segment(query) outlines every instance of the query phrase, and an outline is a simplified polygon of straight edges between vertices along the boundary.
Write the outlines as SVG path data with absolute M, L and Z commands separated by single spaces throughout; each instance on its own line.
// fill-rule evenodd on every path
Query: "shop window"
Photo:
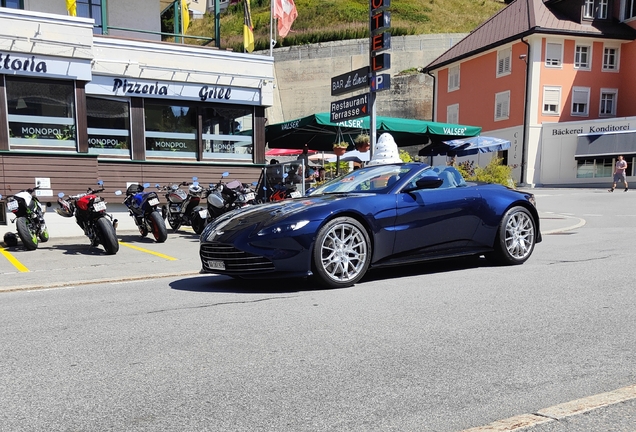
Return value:
M 616 116 L 616 104 L 617 94 L 618 90 L 614 89 L 601 89 L 600 108 L 599 115 L 603 117 L 612 116 Z
M 130 155 L 130 131 L 129 133 L 130 117 L 129 102 L 125 100 L 117 100 L 93 97 L 86 97 L 87 106 L 88 144 L 89 153 L 121 155 Z
M 576 178 L 609 178 L 613 177 L 615 159 L 611 158 L 586 158 L 577 160 L 577 171 Z M 633 156 L 626 156 L 625 159 L 628 163 L 628 167 L 626 171 L 626 176 L 633 176 L 632 168 L 633 164 L 632 165 Z
M 572 108 L 571 112 L 573 116 L 588 116 L 589 112 L 589 101 L 590 89 L 583 87 L 574 87 L 572 93 Z
M 253 145 L 253 108 L 222 106 L 207 107 L 202 110 L 202 126 L 203 158 L 228 159 L 252 159 Z
M 146 155 L 150 157 L 164 157 L 197 158 L 197 111 L 195 105 L 178 102 L 171 103 L 162 101 L 153 101 L 145 99 L 145 129 Z
M 3 7 L 17 9 L 24 9 L 24 7 L 23 0 L 0 0 L 0 6 Z
M 76 148 L 75 101 L 75 90 L 73 81 L 60 81 L 39 80 L 10 77 L 6 77 L 6 86 L 9 128 L 9 142 L 11 146 L 33 146 L 66 147 Z
M 497 52 L 498 59 L 497 60 L 497 77 L 510 74 L 511 72 L 511 54 L 512 56 L 511 47 Z
M 448 92 L 452 91 L 457 90 L 460 88 L 460 69 L 459 65 L 451 67 L 450 67 L 448 71 Z
M 102 0 L 77 0 L 76 4 L 77 14 L 80 17 L 91 18 L 95 21 L 94 26 L 93 33 L 98 34 L 103 34 L 102 6 Z
M 591 66 L 590 64 L 591 54 L 590 56 L 591 51 L 591 47 L 586 45 L 577 45 L 575 48 L 575 56 L 574 67 L 577 69 L 586 70 L 590 70 Z

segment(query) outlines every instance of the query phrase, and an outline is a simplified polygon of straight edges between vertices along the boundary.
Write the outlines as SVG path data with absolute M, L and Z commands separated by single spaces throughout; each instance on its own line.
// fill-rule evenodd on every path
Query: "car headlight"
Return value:
M 304 220 L 296 222 L 278 225 L 271 227 L 265 228 L 259 231 L 257 235 L 259 236 L 284 233 L 298 230 L 302 228 L 308 224 L 310 220 Z

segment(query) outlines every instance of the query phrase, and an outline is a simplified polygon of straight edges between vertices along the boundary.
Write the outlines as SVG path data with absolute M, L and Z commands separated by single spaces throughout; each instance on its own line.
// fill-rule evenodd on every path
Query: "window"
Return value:
M 23 0 L 0 0 L 0 7 L 3 7 L 17 9 L 24 9 Z
M 98 34 L 103 34 L 102 6 L 102 0 L 77 0 L 76 2 L 77 16 L 81 17 L 90 18 L 94 19 L 95 23 L 94 26 L 93 33 Z
M 146 152 L 147 156 L 166 157 L 197 158 L 197 109 L 190 104 L 179 102 L 172 104 L 166 101 L 155 101 L 145 100 L 145 130 Z
M 73 81 L 55 81 L 19 78 L 6 76 L 6 86 L 9 128 L 9 145 L 32 146 L 76 147 L 75 114 L 75 90 Z
M 220 159 L 247 159 L 251 160 L 253 151 L 253 109 L 235 106 L 218 106 L 216 107 L 207 107 L 202 111 L 203 127 L 203 157 Z
M 583 8 L 583 17 L 589 19 L 607 19 L 608 15 L 608 0 L 585 0 Z
M 446 122 L 449 123 L 455 124 L 459 124 L 459 117 L 458 119 L 459 111 L 459 104 L 455 104 L 447 106 L 447 113 Z
M 614 161 L 610 158 L 588 158 L 577 160 L 577 167 L 576 178 L 610 178 L 613 176 L 614 166 Z
M 560 67 L 562 60 L 562 45 L 559 43 L 546 43 L 546 54 L 545 65 L 549 67 Z
M 457 66 L 449 67 L 448 89 L 449 92 L 455 90 L 459 89 L 460 85 L 460 69 L 458 64 Z
M 602 70 L 605 71 L 618 71 L 618 49 L 613 47 L 604 47 L 603 61 Z
M 598 3 L 597 9 L 597 13 L 596 17 L 600 19 L 606 19 L 608 16 L 608 0 L 599 0 Z
M 616 89 L 601 89 L 600 108 L 599 116 L 615 116 L 616 114 L 617 92 L 619 91 Z
M 583 14 L 584 18 L 594 18 L 594 0 L 585 0 L 584 6 L 584 10 Z
M 495 121 L 509 119 L 510 95 L 510 91 L 506 91 L 499 93 L 495 94 Z
M 571 112 L 573 116 L 588 116 L 589 112 L 589 103 L 590 89 L 583 87 L 573 87 L 572 98 L 572 107 Z
M 560 112 L 559 106 L 560 107 L 561 87 L 551 87 L 545 86 L 543 93 L 543 114 L 554 115 L 558 115 Z
M 627 20 L 636 16 L 636 0 L 625 0 L 624 18 L 622 19 Z
M 590 67 L 591 51 L 591 46 L 583 45 L 576 45 L 575 49 L 575 53 L 574 66 L 577 69 L 581 69 L 590 70 L 591 66 Z
M 129 108 L 129 104 L 127 100 L 99 98 L 86 96 L 87 108 L 88 142 L 89 153 L 130 155 L 130 138 L 129 127 L 130 121 Z
M 497 76 L 507 75 L 511 73 L 511 47 L 503 50 L 497 52 L 498 59 L 497 57 Z

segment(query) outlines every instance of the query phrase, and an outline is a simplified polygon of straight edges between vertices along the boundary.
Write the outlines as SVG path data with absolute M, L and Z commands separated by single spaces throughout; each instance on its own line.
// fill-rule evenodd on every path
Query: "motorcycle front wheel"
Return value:
M 115 229 L 110 221 L 104 217 L 100 217 L 96 222 L 96 231 L 101 243 L 104 247 L 107 254 L 112 255 L 116 254 L 119 249 L 119 243 L 117 239 Z
M 16 225 L 18 234 L 24 245 L 27 250 L 33 250 L 37 249 L 38 245 L 38 238 L 37 234 L 30 229 L 28 222 L 26 217 L 19 217 L 16 221 Z
M 154 211 L 147 216 L 147 222 L 151 228 L 151 231 L 157 243 L 162 243 L 166 241 L 167 237 L 167 229 L 165 225 L 165 222 L 161 215 L 158 211 Z

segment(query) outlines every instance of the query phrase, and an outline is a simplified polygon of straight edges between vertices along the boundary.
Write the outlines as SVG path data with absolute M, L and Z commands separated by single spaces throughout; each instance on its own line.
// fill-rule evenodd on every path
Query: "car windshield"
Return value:
M 355 170 L 319 186 L 309 194 L 314 195 L 336 193 L 356 192 L 371 193 L 386 193 L 394 183 L 413 169 L 411 166 L 399 165 L 376 165 Z M 425 168 L 430 170 L 430 167 Z

